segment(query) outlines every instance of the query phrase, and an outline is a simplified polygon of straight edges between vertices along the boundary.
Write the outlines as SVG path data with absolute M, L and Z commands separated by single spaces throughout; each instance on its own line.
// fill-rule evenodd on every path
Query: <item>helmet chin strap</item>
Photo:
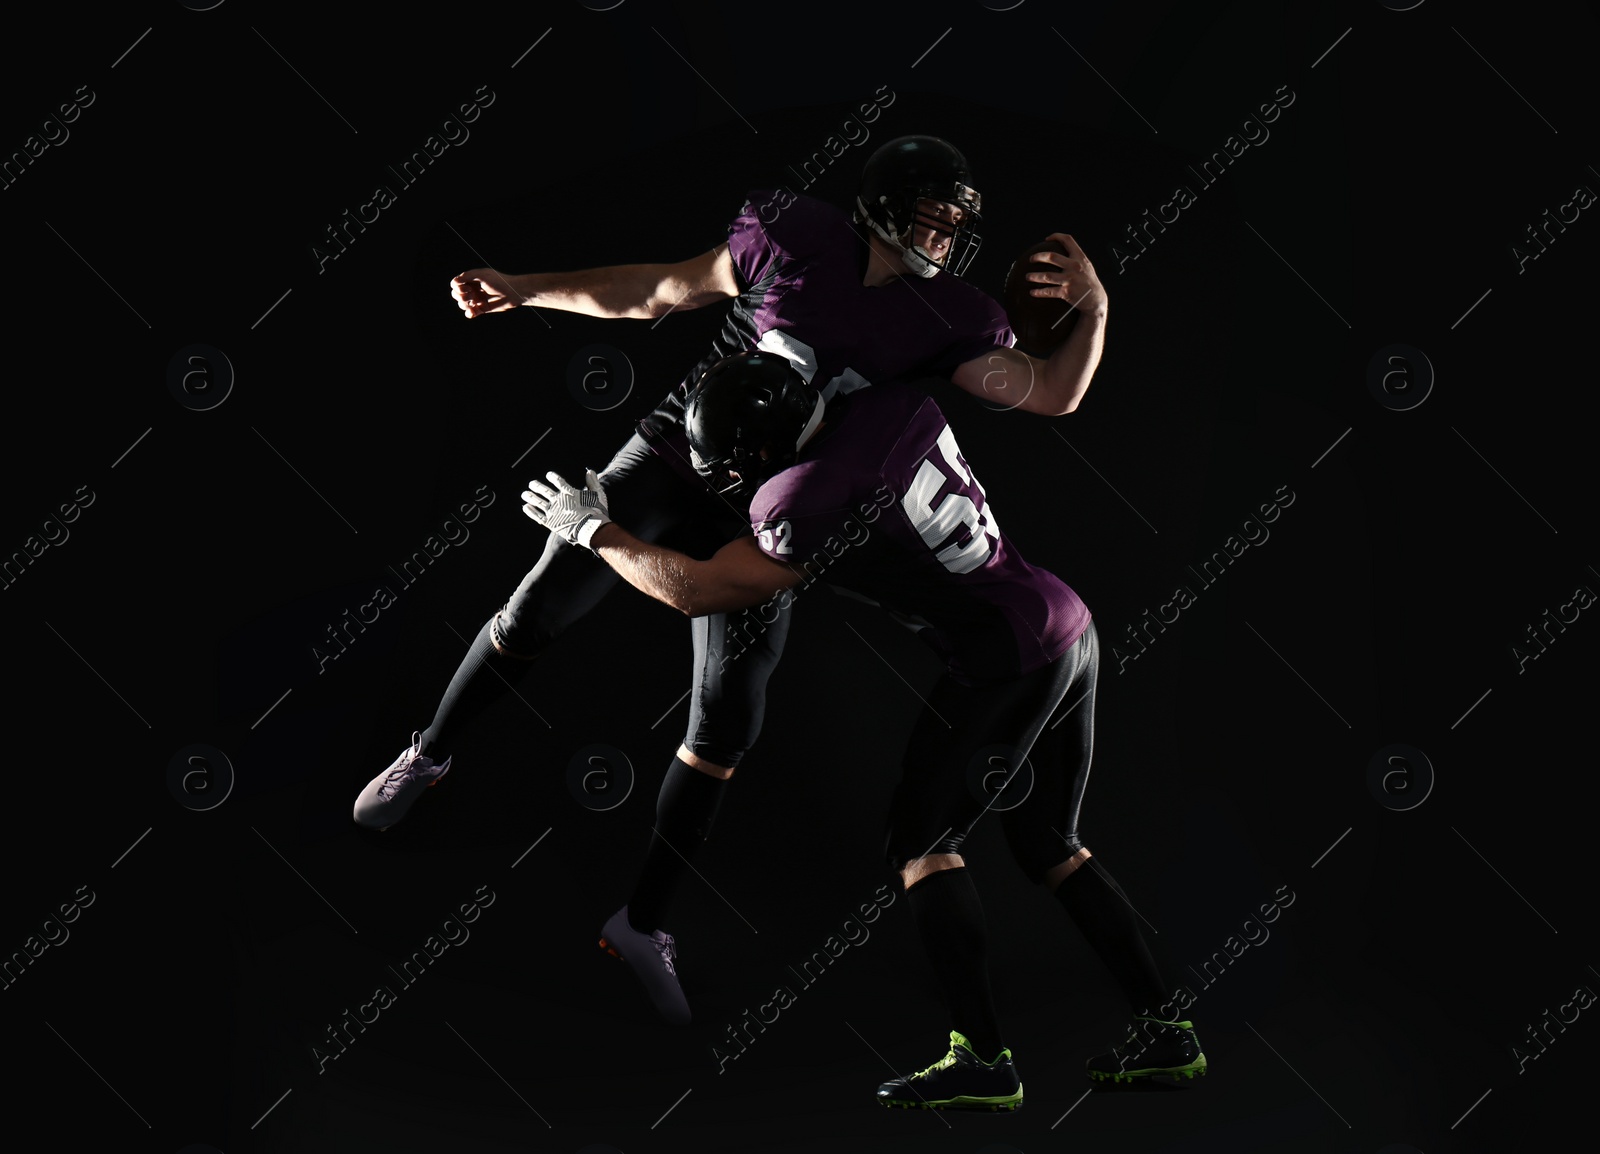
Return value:
M 909 273 L 924 279 L 936 276 L 943 269 L 927 251 L 919 246 L 907 246 L 897 237 L 890 233 L 869 214 L 865 205 L 858 196 L 857 203 L 861 216 L 875 234 L 893 247 L 900 256 L 902 265 Z
M 924 279 L 933 277 L 942 271 L 942 266 L 936 263 L 929 253 L 919 246 L 908 248 L 901 246 L 902 262 L 910 272 Z

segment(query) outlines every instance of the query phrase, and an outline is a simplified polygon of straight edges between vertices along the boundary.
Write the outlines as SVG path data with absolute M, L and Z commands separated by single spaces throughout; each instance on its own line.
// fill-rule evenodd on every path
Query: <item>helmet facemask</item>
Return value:
M 691 446 L 691 464 L 718 496 L 742 495 L 753 492 L 768 479 L 786 466 L 778 463 L 777 458 L 764 458 L 736 443 L 728 452 L 712 460 L 703 459 Z
M 976 230 L 981 221 L 981 198 L 976 189 L 955 181 L 949 188 L 925 186 L 895 196 L 880 194 L 877 205 L 868 205 L 862 197 L 857 197 L 857 215 L 881 238 L 898 251 L 907 270 L 918 277 L 931 278 L 943 269 L 962 277 L 981 244 Z M 915 242 L 916 234 L 924 228 L 932 228 L 936 234 L 951 237 L 942 259 Z M 925 200 L 948 205 L 959 211 L 959 221 L 953 224 L 946 218 L 934 215 L 920 205 Z

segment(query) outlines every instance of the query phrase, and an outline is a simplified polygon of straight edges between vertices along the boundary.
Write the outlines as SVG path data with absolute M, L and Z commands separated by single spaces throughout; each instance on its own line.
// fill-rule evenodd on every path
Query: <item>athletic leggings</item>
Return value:
M 736 767 L 757 737 L 762 723 L 766 684 L 782 653 L 793 607 L 785 599 L 731 614 L 715 614 L 691 620 L 695 666 L 686 743 L 694 753 L 717 765 Z M 746 510 L 685 479 L 635 432 L 598 476 L 606 491 L 610 516 L 637 538 L 703 558 L 750 529 Z M 589 549 L 570 545 L 552 532 L 539 559 L 489 625 L 502 650 L 519 657 L 533 657 L 603 598 L 621 578 Z M 448 753 L 455 723 L 431 736 L 435 744 Z M 486 669 L 472 679 L 501 681 Z
M 1092 620 L 1077 641 L 1052 663 L 1015 679 L 978 686 L 964 686 L 946 674 L 936 685 L 912 732 L 887 823 L 886 859 L 897 872 L 913 859 L 931 854 L 955 854 L 977 821 L 988 811 L 998 812 L 1014 859 L 1032 881 L 1042 882 L 1046 872 L 1082 848 L 1077 822 L 1092 759 L 1094 704 L 1100 648 Z

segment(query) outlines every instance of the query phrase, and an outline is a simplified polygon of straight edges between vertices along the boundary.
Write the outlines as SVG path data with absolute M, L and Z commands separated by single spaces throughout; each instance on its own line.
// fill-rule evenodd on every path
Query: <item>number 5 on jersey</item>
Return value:
M 934 451 L 924 458 L 901 504 L 916 531 L 942 564 L 953 573 L 965 574 L 984 564 L 992 554 L 991 537 L 998 543 L 999 532 L 996 520 L 986 501 L 986 494 L 962 458 L 951 430 L 947 424 L 938 437 Z M 938 547 L 962 526 L 970 536 L 964 544 L 958 539 L 943 548 Z M 935 503 L 935 497 L 953 481 L 957 487 Z M 973 492 L 986 503 L 981 511 L 972 496 Z M 942 470 L 935 461 L 936 454 L 947 467 Z

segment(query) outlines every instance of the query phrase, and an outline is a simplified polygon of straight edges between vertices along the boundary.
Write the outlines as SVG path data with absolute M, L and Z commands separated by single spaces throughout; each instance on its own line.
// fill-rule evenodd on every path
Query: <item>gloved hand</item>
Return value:
M 585 487 L 580 489 L 570 484 L 554 471 L 546 474 L 553 487 L 536 480 L 529 482 L 529 489 L 520 494 L 524 501 L 523 510 L 530 518 L 571 544 L 590 548 L 591 539 L 600 526 L 610 521 L 607 497 L 594 471 L 588 468 L 585 477 Z

